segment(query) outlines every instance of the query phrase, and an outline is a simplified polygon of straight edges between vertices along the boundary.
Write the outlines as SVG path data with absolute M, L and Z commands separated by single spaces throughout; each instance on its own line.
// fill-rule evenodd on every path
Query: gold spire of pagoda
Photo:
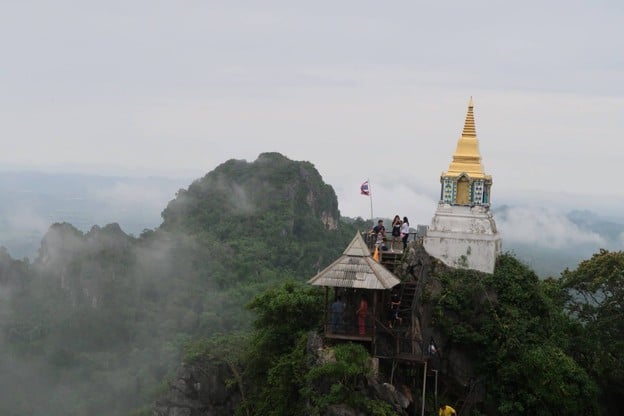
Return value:
M 475 124 L 473 109 L 473 101 L 471 96 L 462 134 L 458 141 L 456 150 L 453 156 L 453 160 L 449 166 L 449 170 L 441 175 L 444 177 L 457 177 L 464 173 L 473 178 L 485 178 L 490 176 L 485 175 L 481 161 Z
M 473 105 L 473 100 L 471 96 L 470 99 L 463 131 L 461 136 L 467 136 L 476 137 L 476 130 L 474 118 Z

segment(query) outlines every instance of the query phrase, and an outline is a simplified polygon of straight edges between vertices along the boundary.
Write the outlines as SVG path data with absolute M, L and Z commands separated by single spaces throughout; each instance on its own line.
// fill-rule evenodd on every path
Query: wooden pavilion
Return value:
M 387 319 L 385 306 L 391 289 L 401 283 L 399 279 L 385 267 L 373 259 L 370 249 L 359 232 L 337 260 L 308 281 L 309 284 L 326 287 L 324 334 L 328 338 L 343 339 L 374 342 L 379 325 Z M 362 298 L 368 302 L 368 311 L 364 334 L 359 330 L 356 315 L 356 311 Z M 339 298 L 345 303 L 344 311 L 339 318 L 332 316 L 332 303 Z

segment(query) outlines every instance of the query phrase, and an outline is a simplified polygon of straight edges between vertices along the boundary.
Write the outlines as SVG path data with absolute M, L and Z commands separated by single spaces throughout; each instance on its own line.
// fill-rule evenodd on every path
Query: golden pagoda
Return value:
M 441 175 L 441 202 L 452 205 L 481 205 L 488 206 L 490 190 L 492 182 L 491 176 L 485 174 L 482 166 L 478 140 L 476 132 L 473 107 L 473 101 L 471 96 L 462 133 L 448 170 Z
M 491 176 L 485 174 L 481 160 L 474 118 L 472 97 L 469 103 L 463 130 L 448 170 L 441 175 L 441 196 L 435 213 L 423 241 L 426 252 L 451 267 L 477 270 L 488 273 L 493 273 L 496 260 L 502 249 L 502 241 L 490 209 L 490 191 L 492 183 Z

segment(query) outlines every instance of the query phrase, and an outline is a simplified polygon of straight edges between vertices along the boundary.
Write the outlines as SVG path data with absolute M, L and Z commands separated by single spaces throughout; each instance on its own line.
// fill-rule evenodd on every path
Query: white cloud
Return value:
M 4 216 L 8 230 L 11 234 L 18 235 L 29 235 L 35 233 L 43 234 L 47 230 L 50 225 L 50 221 L 39 214 L 29 207 L 23 206 L 18 208 L 14 208 Z
M 381 186 L 374 196 L 374 215 L 410 214 L 420 223 L 428 223 L 435 209 L 440 172 L 447 168 L 463 123 L 468 97 L 474 95 L 477 129 L 486 171 L 494 177 L 493 202 L 501 192 L 534 191 L 613 195 L 613 179 L 620 176 L 619 156 L 624 153 L 622 59 L 613 51 L 624 50 L 621 5 L 616 1 L 595 3 L 526 1 L 521 4 L 477 0 L 469 4 L 399 1 L 388 7 L 361 1 L 297 3 L 271 0 L 257 3 L 159 2 L 53 3 L 26 0 L 6 7 L 0 17 L 0 43 L 6 55 L 0 87 L 7 92 L 0 97 L 0 124 L 9 149 L 0 155 L 0 166 L 40 167 L 114 175 L 131 171 L 133 175 L 206 173 L 230 158 L 253 160 L 262 152 L 277 151 L 294 160 L 310 160 L 337 191 L 343 215 L 369 217 L 370 209 L 358 195 L 359 184 L 366 178 Z M 107 207 L 127 200 L 135 206 L 159 202 L 157 190 L 138 191 L 121 186 L 99 194 Z
M 126 210 L 144 210 L 163 209 L 170 200 L 174 198 L 174 193 L 171 189 L 162 187 L 162 183 L 158 184 L 153 184 L 148 181 L 137 181 L 129 180 L 126 182 L 118 182 L 109 187 L 91 189 L 89 193 L 96 201 L 102 204 L 102 208 L 107 209 L 112 208 Z
M 567 219 L 564 213 L 550 209 L 537 207 L 513 207 L 506 210 L 504 215 L 495 216 L 497 226 L 502 235 L 504 241 L 528 244 L 558 249 L 586 244 L 601 247 L 605 246 L 606 242 L 600 235 L 582 229 Z

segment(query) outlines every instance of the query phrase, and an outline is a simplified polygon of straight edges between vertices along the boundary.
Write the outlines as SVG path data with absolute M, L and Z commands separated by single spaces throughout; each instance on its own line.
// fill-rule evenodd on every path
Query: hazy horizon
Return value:
M 0 16 L 0 42 L 5 53 L 0 115 L 5 151 L 0 156 L 2 168 L 39 169 L 108 175 L 115 174 L 185 178 L 201 175 L 231 157 L 253 161 L 260 152 L 277 151 L 293 160 L 311 160 L 328 183 L 335 187 L 344 215 L 369 217 L 369 202 L 357 197 L 360 183 L 370 178 L 376 212 L 397 211 L 428 222 L 431 202 L 435 202 L 441 172 L 447 169 L 463 125 L 469 98 L 473 96 L 476 125 L 485 172 L 493 176 L 493 202 L 527 199 L 536 193 L 576 196 L 573 203 L 601 201 L 616 213 L 624 204 L 611 180 L 620 176 L 620 155 L 624 153 L 624 108 L 623 59 L 612 51 L 624 50 L 623 8 L 620 2 L 529 1 L 517 4 L 486 1 L 440 3 L 399 1 L 383 8 L 377 2 L 353 1 L 298 4 L 276 0 L 259 3 L 133 2 L 79 3 L 63 0 L 54 3 L 27 0 L 4 7 Z
M 0 202 L 0 246 L 4 246 L 14 258 L 34 258 L 43 236 L 54 222 L 68 222 L 86 234 L 93 226 L 102 227 L 110 223 L 118 223 L 126 234 L 139 236 L 143 230 L 157 228 L 161 222 L 160 214 L 179 189 L 186 189 L 196 178 L 139 177 L 94 175 L 71 173 L 15 172 L 0 171 L 0 189 L 6 197 Z M 492 207 L 497 226 L 503 238 L 503 249 L 514 250 L 529 263 L 535 249 L 566 256 L 566 250 L 578 253 L 575 258 L 580 259 L 589 256 L 600 248 L 619 249 L 624 245 L 624 235 L 607 236 L 602 229 L 596 230 L 576 224 L 568 218 L 568 213 L 587 211 L 603 224 L 613 221 L 624 229 L 624 217 L 607 209 L 595 209 L 605 206 L 604 200 L 588 200 L 582 206 L 583 198 L 568 194 L 528 193 L 494 198 Z M 395 213 L 409 217 L 412 225 L 428 225 L 435 211 L 438 190 L 410 188 L 401 184 L 401 192 L 390 186 L 382 191 L 373 189 L 375 206 L 374 217 L 392 218 Z M 355 189 L 346 204 L 338 197 L 338 207 L 344 217 L 357 218 L 344 205 L 367 203 L 370 211 L 370 201 Z M 393 209 L 403 202 L 420 198 L 419 206 L 392 210 L 377 207 L 378 201 L 391 196 Z M 21 189 L 22 184 L 30 184 L 30 189 Z

